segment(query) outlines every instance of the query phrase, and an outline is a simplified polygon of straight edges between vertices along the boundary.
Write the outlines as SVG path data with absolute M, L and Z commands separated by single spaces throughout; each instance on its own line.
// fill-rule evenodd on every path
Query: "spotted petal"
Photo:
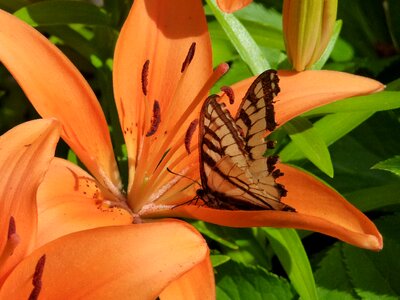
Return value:
M 60 135 L 59 123 L 53 119 L 47 119 L 27 122 L 15 127 L 0 137 L 0 252 L 0 285 L 6 275 L 30 250 L 35 242 L 37 226 L 36 199 L 37 189 L 53 157 L 56 145 Z
M 114 198 L 108 191 L 103 189 L 93 177 L 76 165 L 63 159 L 55 158 L 52 162 L 39 188 L 37 197 L 39 218 L 38 227 L 38 235 L 36 247 L 38 247 L 62 236 L 71 233 L 104 226 L 127 225 L 132 223 L 132 217 L 126 210 L 116 207 L 111 208 L 106 204 Z
M 186 160 L 188 165 L 191 159 L 182 153 L 184 134 L 191 121 L 197 117 L 201 102 L 205 97 L 210 86 L 209 79 L 212 75 L 211 46 L 204 12 L 200 1 L 174 0 L 167 1 L 149 0 L 136 0 L 133 5 L 129 15 L 122 29 L 116 46 L 113 77 L 116 102 L 128 152 L 129 164 L 129 177 L 128 196 L 130 205 L 136 210 L 150 199 L 150 193 L 161 189 L 173 176 L 166 171 L 166 166 L 161 166 L 158 171 L 154 171 L 164 155 L 169 150 L 169 157 L 162 163 Z
M 40 248 L 19 264 L 6 281 L 0 292 L 0 299 L 28 299 L 30 294 L 33 289 L 32 278 L 39 259 L 45 254 L 45 262 L 42 269 L 43 274 L 35 280 L 41 284 L 39 299 L 75 299 L 79 298 L 92 299 L 155 299 L 165 288 L 169 283 L 175 280 L 205 260 L 208 255 L 208 249 L 205 240 L 189 225 L 182 222 L 169 220 L 168 221 L 134 225 L 107 227 L 94 229 L 71 234 L 51 242 Z

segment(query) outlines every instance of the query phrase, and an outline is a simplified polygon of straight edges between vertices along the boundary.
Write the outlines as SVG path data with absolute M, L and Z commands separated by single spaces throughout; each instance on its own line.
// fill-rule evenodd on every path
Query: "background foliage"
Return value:
M 375 222 L 384 238 L 384 249 L 378 253 L 356 248 L 317 233 L 288 231 L 273 229 L 235 229 L 216 226 L 197 221 L 193 223 L 208 240 L 215 269 L 218 299 L 294 299 L 300 296 L 305 299 L 400 299 L 400 287 L 398 283 L 400 243 L 400 109 L 400 17 L 400 2 L 395 0 L 339 0 L 338 18 L 343 21 L 336 26 L 337 40 L 331 43 L 332 49 L 320 66 L 324 69 L 338 70 L 362 75 L 377 79 L 387 85 L 386 92 L 376 95 L 366 96 L 344 104 L 326 106 L 298 118 L 274 134 L 279 143 L 278 151 L 282 160 L 304 168 L 320 177 L 340 192 Z M 113 50 L 118 33 L 131 4 L 129 0 L 81 1 L 56 1 L 0 0 L 0 8 L 9 11 L 38 29 L 60 48 L 75 64 L 88 80 L 98 96 L 107 115 L 115 145 L 122 145 L 113 99 L 111 76 Z M 285 57 L 281 19 L 282 0 L 259 0 L 245 9 L 227 17 L 216 10 L 214 0 L 204 2 L 212 40 L 214 66 L 225 60 L 232 69 L 215 87 L 233 83 L 252 75 L 260 64 L 252 58 L 251 53 L 259 53 L 263 64 L 280 69 L 291 68 Z M 38 117 L 17 84 L 4 67 L 0 65 L 0 134 L 24 121 Z M 58 148 L 58 156 L 74 158 L 64 143 Z M 310 140 L 321 144 L 314 154 L 306 149 Z M 124 164 L 123 147 L 117 147 L 120 164 Z

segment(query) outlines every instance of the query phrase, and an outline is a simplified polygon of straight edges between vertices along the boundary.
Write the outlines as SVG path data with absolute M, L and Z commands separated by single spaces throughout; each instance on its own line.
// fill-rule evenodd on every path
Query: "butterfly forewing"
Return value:
M 272 131 L 276 128 L 275 115 L 273 104 L 273 100 L 280 90 L 278 85 L 279 79 L 275 70 L 268 70 L 261 74 L 252 84 L 248 90 L 240 106 L 235 119 L 237 124 L 241 129 L 246 146 L 246 150 L 249 154 L 249 159 L 253 160 L 262 159 L 267 149 L 267 145 L 264 140 L 266 130 Z
M 264 190 L 268 198 L 279 200 L 286 192 L 283 187 L 275 182 L 275 177 L 280 175 L 279 170 L 275 170 L 274 159 L 268 159 L 264 157 L 265 153 L 268 149 L 268 143 L 265 142 L 264 138 L 266 130 L 273 131 L 276 126 L 273 100 L 280 90 L 278 85 L 279 79 L 275 70 L 268 70 L 261 74 L 252 84 L 249 88 L 240 106 L 235 119 L 237 124 L 241 129 L 249 157 L 248 165 L 250 165 L 249 170 L 254 180 L 260 188 Z

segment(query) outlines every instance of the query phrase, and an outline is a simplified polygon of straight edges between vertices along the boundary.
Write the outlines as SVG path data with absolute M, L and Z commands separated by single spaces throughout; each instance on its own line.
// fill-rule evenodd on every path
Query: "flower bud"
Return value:
M 320 57 L 324 51 L 331 37 L 334 27 L 336 19 L 338 0 L 284 0 L 283 11 L 283 28 L 286 50 L 289 60 L 292 64 L 295 70 L 300 71 L 310 68 Z

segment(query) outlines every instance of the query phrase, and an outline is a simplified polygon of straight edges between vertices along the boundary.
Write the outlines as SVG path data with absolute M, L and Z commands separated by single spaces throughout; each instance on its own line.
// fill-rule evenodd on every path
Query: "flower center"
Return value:
M 196 177 L 198 170 L 193 165 L 194 159 L 187 156 L 197 145 L 190 147 L 190 140 L 196 129 L 195 125 L 189 125 L 197 116 L 203 101 L 214 84 L 229 68 L 227 64 L 222 64 L 215 69 L 201 87 L 195 93 L 190 103 L 187 98 L 188 83 L 187 76 L 196 72 L 196 68 L 191 68 L 192 62 L 195 58 L 196 43 L 192 43 L 182 64 L 180 71 L 181 75 L 169 99 L 165 99 L 165 95 L 151 95 L 162 100 L 150 100 L 146 97 L 152 94 L 148 89 L 151 79 L 150 68 L 151 62 L 147 59 L 142 67 L 141 83 L 144 100 L 142 114 L 142 129 L 138 130 L 140 134 L 133 182 L 128 189 L 128 202 L 133 212 L 138 212 L 145 205 L 156 201 L 163 204 L 174 195 L 173 190 L 185 188 L 179 183 L 180 179 L 168 172 L 167 168 L 173 169 L 180 174 Z M 186 132 L 182 128 L 192 128 Z M 154 107 L 151 109 L 151 102 Z M 184 164 L 185 160 L 189 163 Z

